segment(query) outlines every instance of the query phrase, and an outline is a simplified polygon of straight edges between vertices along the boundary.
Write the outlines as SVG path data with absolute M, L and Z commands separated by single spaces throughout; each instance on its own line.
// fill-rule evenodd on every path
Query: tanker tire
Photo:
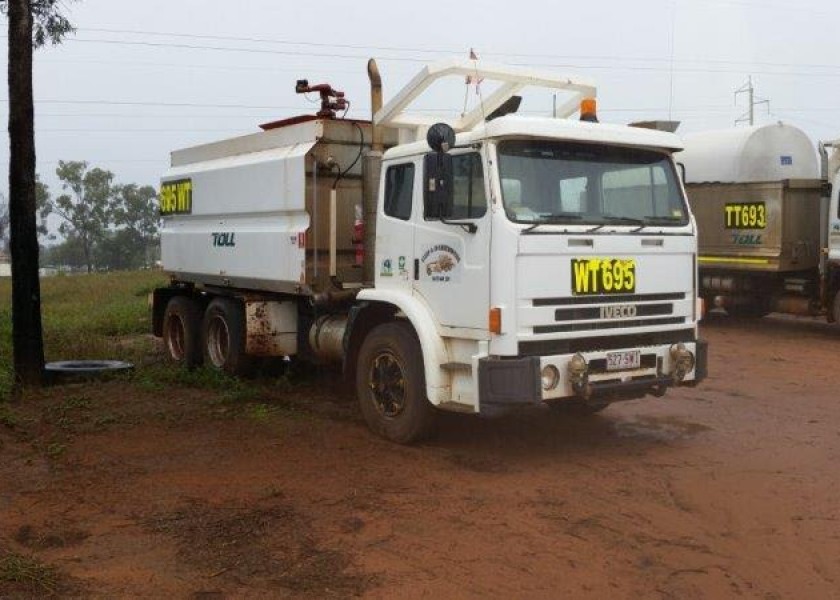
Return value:
M 204 314 L 202 329 L 203 351 L 205 363 L 209 366 L 233 376 L 247 377 L 252 374 L 254 362 L 252 358 L 245 353 L 246 330 L 244 315 L 244 308 L 240 302 L 227 298 L 216 298 L 209 305 Z
M 163 322 L 163 340 L 167 353 L 172 360 L 190 369 L 200 366 L 203 359 L 201 337 L 201 310 L 199 304 L 194 300 L 186 296 L 175 296 L 169 300 L 165 310 Z
M 426 387 L 421 348 L 411 327 L 403 323 L 387 323 L 378 326 L 365 338 L 360 349 L 356 370 L 356 388 L 361 411 L 370 429 L 382 437 L 396 443 L 407 444 L 421 440 L 429 436 L 434 428 L 436 412 L 426 397 Z

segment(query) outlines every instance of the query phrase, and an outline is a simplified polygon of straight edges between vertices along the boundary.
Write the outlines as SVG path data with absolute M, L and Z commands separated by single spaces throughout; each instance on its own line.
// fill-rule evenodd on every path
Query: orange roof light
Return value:
M 597 115 L 597 106 L 595 98 L 585 98 L 581 101 L 580 108 L 580 120 L 591 122 L 598 122 Z

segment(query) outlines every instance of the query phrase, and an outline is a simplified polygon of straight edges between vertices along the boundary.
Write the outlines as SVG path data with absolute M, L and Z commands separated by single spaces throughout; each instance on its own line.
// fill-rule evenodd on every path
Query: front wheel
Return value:
M 413 330 L 405 323 L 388 323 L 376 327 L 365 339 L 360 349 L 356 374 L 357 395 L 362 413 L 370 429 L 379 435 L 396 443 L 407 444 L 428 436 L 434 427 L 435 410 L 426 397 L 426 389 L 421 348 Z

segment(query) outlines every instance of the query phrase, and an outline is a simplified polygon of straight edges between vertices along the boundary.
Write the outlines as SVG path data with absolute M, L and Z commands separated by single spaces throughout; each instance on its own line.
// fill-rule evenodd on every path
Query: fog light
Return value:
M 546 392 L 554 389 L 558 386 L 560 378 L 560 374 L 557 368 L 552 365 L 547 365 L 542 369 L 541 374 L 542 387 Z
M 671 345 L 670 352 L 674 365 L 673 375 L 675 380 L 679 382 L 683 381 L 686 376 L 694 369 L 696 360 L 694 354 L 684 347 L 683 343 Z
M 583 355 L 577 352 L 570 360 L 568 364 L 568 378 L 573 390 L 577 396 L 589 397 L 591 390 L 588 384 L 588 365 Z

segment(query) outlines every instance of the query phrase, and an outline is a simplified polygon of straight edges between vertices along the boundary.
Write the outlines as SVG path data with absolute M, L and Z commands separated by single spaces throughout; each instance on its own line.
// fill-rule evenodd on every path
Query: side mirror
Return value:
M 686 169 L 684 164 L 680 162 L 676 162 L 677 166 L 680 173 L 681 180 L 684 185 L 686 182 Z
M 424 158 L 424 217 L 428 219 L 445 219 L 451 215 L 453 200 L 453 163 L 451 155 L 440 152 L 432 152 L 426 154 Z

